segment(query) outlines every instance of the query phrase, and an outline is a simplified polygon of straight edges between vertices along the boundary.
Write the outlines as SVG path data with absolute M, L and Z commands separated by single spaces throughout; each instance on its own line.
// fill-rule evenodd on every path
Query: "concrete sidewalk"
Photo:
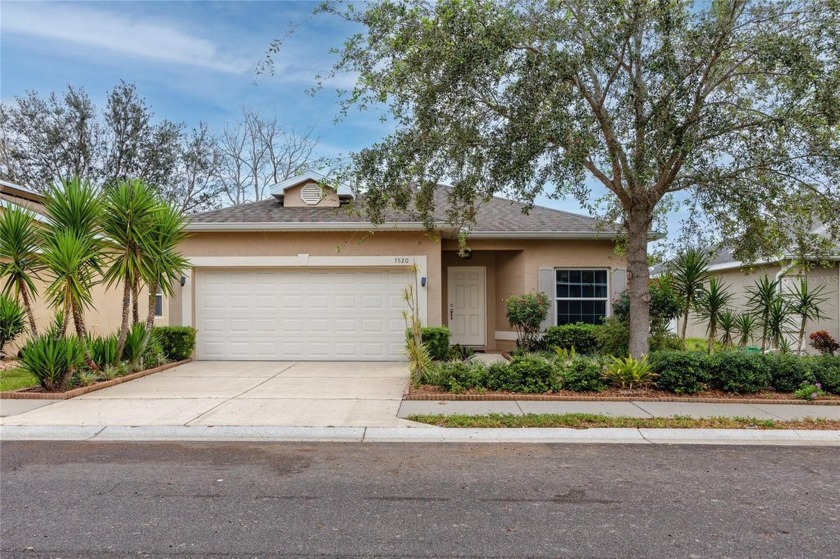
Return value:
M 719 404 L 687 402 L 657 402 L 543 401 L 516 400 L 512 401 L 403 401 L 398 412 L 398 417 L 405 418 L 411 415 L 452 415 L 459 414 L 470 415 L 503 414 L 523 415 L 528 414 L 557 414 L 580 413 L 641 418 L 682 416 L 697 418 L 720 417 L 747 417 L 756 419 L 787 420 L 814 418 L 840 420 L 840 405 L 776 404 L 758 404 L 730 403 Z

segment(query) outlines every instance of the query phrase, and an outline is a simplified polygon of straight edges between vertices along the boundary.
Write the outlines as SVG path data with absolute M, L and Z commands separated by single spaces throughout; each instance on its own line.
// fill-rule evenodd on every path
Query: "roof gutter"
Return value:
M 342 222 L 317 222 L 313 223 L 291 222 L 276 223 L 262 222 L 253 223 L 241 222 L 195 222 L 187 225 L 185 230 L 196 232 L 258 232 L 265 231 L 269 232 L 280 231 L 318 232 L 323 231 L 424 231 L 424 225 L 419 222 L 390 222 L 377 225 L 370 223 Z

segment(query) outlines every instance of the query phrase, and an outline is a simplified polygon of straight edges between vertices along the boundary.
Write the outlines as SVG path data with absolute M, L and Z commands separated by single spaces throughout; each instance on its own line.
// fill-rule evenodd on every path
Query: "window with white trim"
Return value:
M 609 299 L 608 278 L 608 271 L 604 269 L 555 269 L 556 285 L 555 293 L 556 299 L 556 324 L 560 325 L 581 322 L 591 324 L 600 324 L 607 315 L 607 307 Z
M 159 285 L 156 292 L 155 305 L 155 317 L 163 317 L 163 294 L 162 289 Z

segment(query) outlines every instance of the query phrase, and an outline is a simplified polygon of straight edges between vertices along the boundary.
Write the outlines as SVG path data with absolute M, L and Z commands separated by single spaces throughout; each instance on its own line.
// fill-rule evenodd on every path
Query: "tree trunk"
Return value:
M 158 285 L 156 281 L 148 285 L 149 292 L 148 299 L 148 312 L 146 322 L 146 328 L 147 332 L 151 332 L 154 326 L 155 311 L 156 303 L 156 297 Z
M 73 303 L 69 302 L 65 304 L 62 320 L 61 330 L 59 333 L 62 338 L 66 335 L 67 329 L 69 325 L 70 319 L 72 312 L 72 304 Z
M 712 355 L 714 348 L 714 343 L 716 336 L 716 323 L 713 319 L 709 326 L 709 334 L 707 348 L 707 352 Z
M 119 336 L 117 352 L 118 360 L 121 360 L 127 336 L 129 325 L 130 299 L 131 297 L 131 280 L 130 275 L 127 271 L 123 279 L 124 287 L 122 310 L 122 319 Z
M 87 334 L 84 322 L 84 317 L 82 311 L 75 304 L 71 303 L 73 318 L 78 339 L 82 345 L 85 357 L 85 362 L 91 370 L 97 372 L 101 370 L 93 360 L 90 353 L 87 342 Z
M 687 330 L 687 323 L 689 315 L 691 302 L 689 297 L 689 299 L 687 299 L 685 308 L 683 314 L 683 320 L 681 326 L 681 332 L 680 337 L 681 341 L 685 341 Z
M 28 290 L 26 284 L 23 280 L 19 280 L 19 290 L 28 318 L 30 325 L 30 331 L 32 338 L 38 337 L 37 328 L 31 302 L 29 298 Z
M 629 213 L 626 226 L 628 236 L 627 245 L 628 294 L 630 303 L 629 318 L 629 352 L 632 357 L 639 359 L 649 352 L 650 317 L 649 271 L 648 264 L 647 239 L 652 219 L 651 213 L 643 208 L 633 208 Z
M 802 347 L 803 345 L 807 318 L 803 315 L 802 317 L 800 329 L 799 333 L 797 353 L 798 355 L 802 355 Z
M 139 278 L 135 278 L 131 283 L 132 305 L 132 324 L 136 325 L 140 322 L 139 315 L 139 300 L 140 282 Z

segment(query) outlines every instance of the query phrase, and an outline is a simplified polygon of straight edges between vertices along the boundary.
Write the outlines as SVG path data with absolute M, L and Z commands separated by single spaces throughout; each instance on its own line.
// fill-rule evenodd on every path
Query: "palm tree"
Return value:
M 792 313 L 800 315 L 800 325 L 798 337 L 797 353 L 801 354 L 807 322 L 821 319 L 821 305 L 829 299 L 822 296 L 825 286 L 819 286 L 815 289 L 809 289 L 807 278 L 802 277 L 797 285 L 795 284 L 787 296 L 790 303 Z
M 698 316 L 698 321 L 707 321 L 708 347 L 708 352 L 712 354 L 714 347 L 714 342 L 716 338 L 721 315 L 728 305 L 733 295 L 729 292 L 728 288 L 717 277 L 710 277 L 708 287 L 704 286 L 702 291 L 695 304 L 695 311 Z
M 163 203 L 152 214 L 150 228 L 143 247 L 149 256 L 148 265 L 144 267 L 144 278 L 148 288 L 148 312 L 146 322 L 146 332 L 151 332 L 154 325 L 155 303 L 158 288 L 167 296 L 173 296 L 173 286 L 190 264 L 176 249 L 187 236 L 185 230 L 186 220 L 178 207 Z
M 686 336 L 686 332 L 689 313 L 698 297 L 702 292 L 704 284 L 708 278 L 709 255 L 705 252 L 694 248 L 690 248 L 677 255 L 670 265 L 669 269 L 675 289 L 682 300 L 682 308 L 681 312 L 682 320 L 680 338 L 684 341 Z
M 754 315 L 747 313 L 743 313 L 736 316 L 735 327 L 739 337 L 739 347 L 745 349 L 754 336 L 754 334 L 758 326 L 758 323 Z
M 129 327 L 129 314 L 133 299 L 136 308 L 141 277 L 148 272 L 146 268 L 149 264 L 150 256 L 144 248 L 147 244 L 154 222 L 153 216 L 158 203 L 154 191 L 142 181 L 136 180 L 127 181 L 123 180 L 107 190 L 104 199 L 105 209 L 102 226 L 104 234 L 108 237 L 112 256 L 110 264 L 103 276 L 109 288 L 120 281 L 123 285 L 122 318 L 118 341 L 118 355 L 122 355 Z M 135 311 L 135 323 L 138 315 Z
M 756 317 L 762 329 L 761 346 L 762 351 L 766 351 L 769 323 L 769 316 L 771 307 L 778 296 L 780 280 L 773 280 L 772 282 L 766 274 L 764 277 L 756 281 L 754 287 L 748 287 L 747 291 L 750 296 L 747 303 L 751 311 Z
M 48 188 L 44 198 L 44 204 L 47 211 L 48 226 L 44 234 L 41 258 L 52 279 L 46 293 L 53 307 L 63 311 L 64 322 L 60 333 L 64 336 L 71 315 L 88 364 L 94 370 L 98 370 L 90 355 L 85 341 L 87 337 L 84 316 L 85 310 L 92 305 L 91 291 L 102 271 L 104 242 L 101 233 L 102 206 L 100 197 L 89 183 L 73 179 Z
M 42 266 L 38 257 L 39 232 L 35 224 L 34 213 L 15 205 L 9 205 L 0 215 L 0 274 L 0 278 L 5 278 L 2 294 L 12 295 L 22 303 L 28 318 L 31 337 L 37 337 L 37 328 L 32 307 L 33 299 L 37 294 L 37 289 L 33 280 L 40 280 L 38 273 Z
M 734 345 L 734 337 L 737 332 L 738 319 L 738 315 L 730 309 L 727 308 L 722 311 L 719 316 L 719 327 L 721 334 L 721 341 L 724 348 L 729 349 Z

